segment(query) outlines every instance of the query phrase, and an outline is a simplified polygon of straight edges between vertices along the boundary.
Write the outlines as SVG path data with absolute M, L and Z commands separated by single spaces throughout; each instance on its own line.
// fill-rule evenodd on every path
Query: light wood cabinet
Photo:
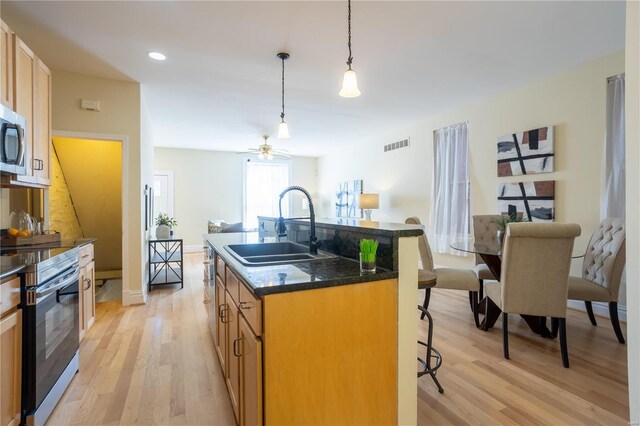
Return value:
M 228 363 L 226 382 L 236 419 L 240 424 L 240 370 L 239 323 L 240 317 L 238 308 L 227 291 L 228 320 L 226 324 L 227 330 L 227 365 Z
M 35 73 L 37 60 L 34 54 L 20 38 L 14 35 L 14 49 L 15 89 L 14 93 L 15 111 L 26 119 L 25 139 L 27 147 L 25 157 L 26 174 L 17 176 L 18 181 L 29 183 L 36 183 L 36 177 L 34 173 L 35 166 L 33 145 L 34 147 L 35 99 L 35 95 L 34 91 L 36 78 Z
M 244 317 L 240 315 L 239 343 L 240 351 L 240 392 L 241 398 L 240 402 L 241 412 L 240 416 L 242 425 L 259 425 L 263 424 L 262 395 L 262 342 L 255 334 Z
M 35 82 L 36 84 L 35 95 L 35 118 L 36 122 L 35 126 L 34 147 L 34 158 L 36 163 L 35 172 L 36 182 L 41 185 L 50 185 L 51 181 L 51 146 L 52 142 L 51 133 L 51 73 L 49 69 L 39 58 L 36 62 Z
M 78 286 L 79 296 L 79 337 L 81 341 L 95 321 L 95 294 L 96 290 L 95 283 L 95 268 L 93 244 L 89 244 L 80 248 L 80 266 Z
M 14 109 L 13 96 L 13 79 L 14 75 L 13 62 L 13 32 L 4 22 L 0 21 L 0 103 L 13 110 Z
M 14 176 L 8 181 L 13 185 L 21 185 L 44 188 L 51 184 L 51 97 L 51 73 L 49 69 L 19 37 L 11 32 L 4 22 L 1 22 L 2 31 L 0 32 L 2 53 L 0 92 L 0 101 L 14 110 L 26 119 L 25 140 L 26 149 L 25 158 L 26 174 Z
M 216 277 L 215 294 L 217 321 L 216 333 L 214 336 L 215 347 L 225 379 L 227 376 L 226 350 L 227 336 L 227 328 L 225 323 L 225 319 L 228 314 L 226 304 L 225 290 L 224 285 L 219 276 Z
M 22 355 L 21 338 L 22 335 L 21 310 L 16 310 L 0 319 L 0 425 L 4 426 L 8 425 L 17 426 L 20 422 L 21 375 L 21 359 Z

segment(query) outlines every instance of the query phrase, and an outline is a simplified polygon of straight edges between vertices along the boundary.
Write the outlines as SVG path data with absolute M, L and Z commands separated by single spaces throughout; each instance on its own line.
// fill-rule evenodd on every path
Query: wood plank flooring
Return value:
M 486 333 L 474 328 L 466 292 L 433 290 L 430 309 L 435 321 L 434 344 L 445 358 L 438 377 L 446 391 L 440 395 L 428 375 L 419 379 L 418 398 L 418 420 L 420 425 L 515 425 L 621 425 L 628 424 L 626 346 L 618 343 L 607 319 L 599 318 L 599 327 L 592 327 L 585 314 L 571 311 L 568 318 L 568 334 L 571 369 L 562 368 L 558 341 L 534 336 L 522 320 L 510 318 L 510 361 L 502 358 L 502 333 L 500 320 L 493 330 Z M 185 258 L 185 288 L 156 288 L 150 293 L 147 305 L 124 308 L 117 302 L 98 303 L 96 322 L 81 344 L 81 368 L 49 420 L 48 425 L 143 424 L 234 425 L 233 413 L 206 321 L 206 314 L 202 304 L 202 268 L 200 254 L 187 254 Z M 426 322 L 420 322 L 421 339 L 426 336 Z

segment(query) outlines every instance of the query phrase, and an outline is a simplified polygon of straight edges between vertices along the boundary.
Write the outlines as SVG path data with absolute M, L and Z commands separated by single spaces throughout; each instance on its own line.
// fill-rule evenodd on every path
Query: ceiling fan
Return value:
M 259 159 L 263 159 L 272 160 L 276 156 L 287 157 L 289 158 L 293 156 L 287 152 L 289 151 L 282 149 L 277 149 L 273 148 L 273 146 L 268 144 L 267 141 L 269 137 L 268 135 L 263 135 L 264 143 L 257 148 L 249 148 L 248 151 L 241 153 L 252 153 L 257 154 Z

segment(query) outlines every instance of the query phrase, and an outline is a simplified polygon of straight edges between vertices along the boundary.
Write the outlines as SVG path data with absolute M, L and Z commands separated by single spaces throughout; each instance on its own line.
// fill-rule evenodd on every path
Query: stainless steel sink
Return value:
M 241 263 L 247 266 L 260 266 L 295 263 L 300 262 L 325 260 L 337 257 L 327 253 L 310 254 L 308 246 L 290 242 L 278 242 L 276 243 L 250 244 L 237 244 L 225 246 L 225 249 Z

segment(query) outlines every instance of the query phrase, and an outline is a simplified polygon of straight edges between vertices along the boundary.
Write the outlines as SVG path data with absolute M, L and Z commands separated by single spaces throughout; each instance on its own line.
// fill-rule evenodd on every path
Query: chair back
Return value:
M 580 226 L 576 224 L 556 223 L 511 223 L 507 227 L 502 256 L 501 277 L 501 286 L 502 308 L 504 312 L 561 318 L 566 318 L 568 282 L 574 239 L 580 235 Z
M 501 215 L 472 215 L 474 239 L 477 242 L 497 242 L 497 234 L 498 226 L 496 222 L 501 219 Z M 476 253 L 474 256 L 476 265 L 485 263 L 481 256 Z
M 626 259 L 625 241 L 626 237 L 625 224 L 623 219 L 617 218 L 606 218 L 601 222 L 593 233 L 587 249 L 583 263 L 582 272 L 582 277 L 587 280 L 607 289 L 611 296 L 611 301 L 617 302 L 621 279 Z
M 433 257 L 425 230 L 425 231 L 421 237 L 420 235 L 418 243 L 420 256 L 421 269 L 432 271 L 434 270 Z M 422 226 L 422 225 L 418 217 L 410 217 L 405 220 L 406 224 L 418 225 Z

